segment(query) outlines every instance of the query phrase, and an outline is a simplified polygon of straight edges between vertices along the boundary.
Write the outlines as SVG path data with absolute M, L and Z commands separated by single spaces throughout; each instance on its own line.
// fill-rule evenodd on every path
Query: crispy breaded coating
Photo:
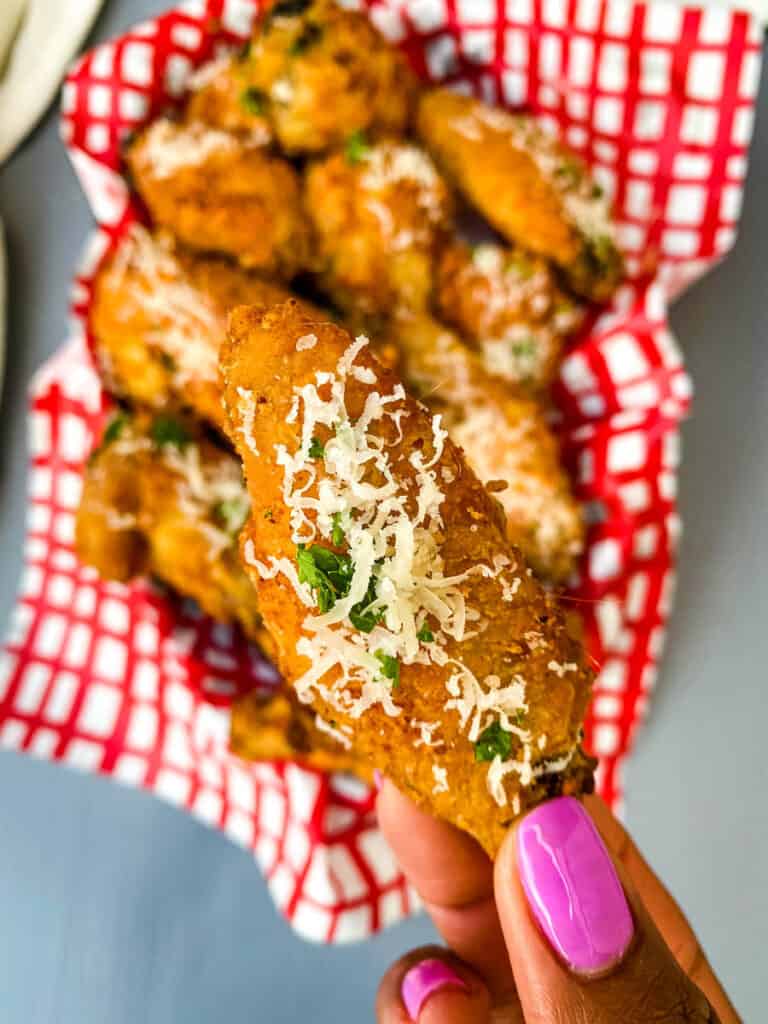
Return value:
M 262 104 L 282 148 L 289 154 L 318 153 L 340 145 L 350 136 L 363 130 L 375 135 L 402 134 L 408 122 L 416 91 L 416 80 L 401 54 L 383 39 L 364 14 L 339 7 L 333 0 L 277 0 L 257 24 L 246 61 L 251 100 L 255 104 Z
M 346 736 L 320 720 L 320 726 L 315 711 L 299 702 L 294 691 L 289 687 L 280 687 L 277 691 L 270 693 L 251 692 L 237 699 L 232 706 L 230 748 L 237 756 L 250 761 L 293 761 L 324 772 L 344 772 L 353 774 L 367 782 L 372 782 L 373 768 L 367 760 L 354 753 Z
M 462 242 L 445 247 L 436 270 L 435 303 L 442 318 L 461 332 L 465 339 L 478 348 L 486 371 L 512 384 L 523 394 L 538 397 L 546 393 L 558 370 L 565 341 L 579 326 L 583 319 L 583 308 L 560 290 L 546 262 L 526 254 L 517 247 L 508 248 L 493 244 L 484 244 L 471 248 Z
M 220 621 L 239 622 L 247 636 L 268 652 L 273 648 L 258 610 L 257 594 L 240 561 L 237 546 L 237 534 L 249 511 L 249 502 L 237 458 L 206 439 L 192 422 L 164 415 L 118 413 L 107 426 L 100 447 L 94 452 L 86 471 L 83 493 L 76 521 L 76 549 L 81 561 L 96 568 L 102 577 L 123 582 L 152 572 L 181 595 L 193 597 L 207 614 Z
M 273 134 L 265 110 L 265 105 L 258 94 L 249 85 L 247 58 L 242 55 L 228 55 L 202 66 L 192 78 L 184 112 L 184 120 L 191 124 L 200 123 L 249 138 L 262 145 L 273 140 Z
M 421 96 L 417 117 L 417 133 L 450 180 L 506 239 L 555 263 L 563 272 L 573 290 L 595 301 L 605 301 L 617 287 L 622 274 L 622 262 L 613 238 L 609 205 L 600 186 L 592 180 L 582 160 L 538 126 L 530 115 L 510 113 L 471 97 L 437 88 Z
M 308 167 L 305 184 L 305 204 L 315 232 L 320 283 L 340 308 L 360 315 L 389 314 L 397 308 L 424 309 L 430 301 L 433 284 L 433 267 L 439 243 L 450 222 L 452 207 L 448 190 L 429 157 L 414 145 L 386 142 L 333 155 Z
M 580 506 L 572 494 L 570 482 L 561 464 L 558 444 L 537 401 L 511 394 L 506 387 L 486 373 L 476 353 L 467 348 L 451 330 L 427 315 L 399 317 L 391 326 L 390 337 L 401 348 L 403 377 L 432 411 L 441 413 L 452 440 L 461 447 L 471 468 L 483 482 L 491 486 L 506 515 L 508 539 L 518 548 L 541 579 L 557 584 L 565 582 L 575 569 L 585 544 L 585 529 Z
M 167 236 L 152 236 L 146 229 L 136 225 L 120 242 L 114 254 L 100 270 L 95 282 L 90 324 L 98 359 L 111 391 L 131 401 L 157 408 L 193 409 L 197 416 L 221 429 L 223 421 L 218 374 L 218 352 L 226 331 L 226 316 L 231 308 L 244 303 L 268 306 L 286 300 L 291 293 L 221 259 L 196 256 L 175 248 Z M 319 317 L 323 314 L 306 303 L 306 308 Z
M 126 161 L 134 186 L 147 207 L 155 224 L 170 231 L 179 240 L 196 251 L 225 253 L 237 259 L 244 267 L 287 278 L 308 265 L 310 254 L 309 230 L 301 201 L 300 179 L 291 164 L 267 151 L 264 144 L 200 124 L 185 124 L 159 118 L 140 133 L 127 150 Z
M 253 512 L 240 538 L 244 559 L 259 587 L 260 609 L 275 641 L 281 673 L 324 719 L 351 738 L 355 751 L 436 814 L 470 832 L 493 856 L 511 822 L 525 808 L 554 792 L 578 792 L 591 786 L 591 766 L 578 745 L 592 678 L 582 650 L 568 635 L 560 609 L 527 568 L 519 551 L 509 544 L 499 507 L 437 422 L 368 351 L 364 338 L 355 342 L 338 326 L 311 322 L 291 302 L 267 312 L 242 307 L 233 313 L 221 360 L 230 435 L 243 459 Z

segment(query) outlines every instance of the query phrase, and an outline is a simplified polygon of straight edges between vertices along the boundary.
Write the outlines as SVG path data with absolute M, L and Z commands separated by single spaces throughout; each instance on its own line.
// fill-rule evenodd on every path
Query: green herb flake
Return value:
M 153 420 L 150 430 L 150 435 L 155 444 L 159 446 L 173 445 L 182 451 L 192 439 L 183 425 L 177 420 L 169 416 L 162 415 L 157 417 Z
M 345 534 L 341 524 L 341 512 L 335 512 L 332 517 L 332 542 L 335 547 L 340 547 L 345 539 Z
M 248 517 L 249 503 L 244 496 L 218 502 L 214 507 L 213 512 L 215 518 L 225 529 L 229 534 L 238 534 Z
M 308 547 L 302 544 L 297 549 L 298 578 L 300 582 L 307 583 L 314 593 L 317 605 L 321 613 L 329 611 L 335 604 L 337 600 L 348 594 L 354 571 L 354 565 L 349 555 L 339 555 L 324 547 L 314 544 Z
M 434 640 L 434 634 L 425 623 L 417 633 L 417 639 L 423 643 L 432 643 Z
M 177 370 L 177 365 L 175 360 L 172 355 L 164 351 L 159 353 L 160 362 L 165 369 L 172 373 Z
M 512 747 L 511 734 L 505 731 L 497 720 L 495 721 L 483 731 L 474 745 L 475 761 L 480 762 L 491 762 L 498 755 L 503 761 L 510 757 Z
M 381 674 L 392 682 L 393 690 L 398 688 L 400 681 L 400 664 L 398 659 L 388 654 L 381 650 L 377 650 L 374 655 L 381 665 Z
M 122 434 L 124 429 L 128 422 L 128 416 L 123 413 L 117 413 L 110 421 L 104 431 L 102 439 L 102 446 L 108 445 L 119 439 Z
M 317 460 L 323 458 L 325 449 L 324 445 L 317 436 L 313 436 L 310 443 L 308 454 L 310 459 Z
M 274 521 L 274 513 L 272 508 L 266 508 L 263 514 L 263 519 L 270 521 Z
M 266 113 L 267 97 L 262 90 L 252 87 L 244 89 L 240 96 L 240 104 L 247 112 L 256 116 L 262 116 Z
M 352 624 L 361 632 L 369 633 L 383 620 L 385 612 L 383 608 L 374 609 L 370 606 L 377 600 L 376 579 L 372 574 L 365 595 L 350 611 L 349 617 Z
M 604 194 L 604 189 L 598 184 L 596 183 L 592 185 L 591 192 L 591 198 L 595 199 L 599 199 L 603 198 Z
M 364 132 L 359 130 L 348 137 L 345 146 L 345 155 L 346 159 L 349 164 L 356 164 L 361 162 L 366 156 L 370 147 Z
M 529 336 L 512 343 L 511 350 L 514 357 L 520 359 L 531 358 L 535 356 L 537 347 L 537 340 L 534 336 Z
M 319 42 L 322 36 L 322 28 L 314 22 L 309 22 L 304 26 L 299 34 L 289 48 L 289 54 L 292 56 L 300 56 Z

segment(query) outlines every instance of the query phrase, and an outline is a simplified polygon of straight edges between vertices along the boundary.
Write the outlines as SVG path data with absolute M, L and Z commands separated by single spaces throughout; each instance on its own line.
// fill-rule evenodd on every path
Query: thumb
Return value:
M 644 1024 L 651 1020 L 705 1023 L 718 1020 L 705 997 L 680 969 L 628 881 L 614 863 L 587 811 L 577 800 L 567 797 L 547 802 L 529 813 L 506 839 L 495 866 L 495 894 L 502 927 L 526 1024 L 553 1024 L 557 1022 L 600 1024 Z

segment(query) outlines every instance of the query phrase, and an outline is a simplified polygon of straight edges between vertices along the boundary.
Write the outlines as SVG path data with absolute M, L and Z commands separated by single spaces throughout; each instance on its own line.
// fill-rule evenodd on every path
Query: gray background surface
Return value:
M 764 974 L 768 944 L 768 774 L 764 755 L 768 690 L 768 164 L 768 86 L 764 83 L 739 242 L 730 258 L 677 303 L 672 316 L 697 388 L 694 416 L 686 425 L 681 490 L 684 536 L 676 611 L 652 712 L 627 772 L 628 823 L 644 851 L 686 910 L 742 1013 L 749 1023 L 767 1020 Z M 0 1019 L 6 1024 L 167 1024 L 171 1022 L 360 1022 L 372 1019 L 372 1001 L 379 977 L 392 958 L 433 936 L 424 919 L 406 923 L 362 946 L 320 949 L 301 942 L 277 917 L 254 862 L 246 853 L 178 812 L 147 796 L 6 753 L 0 755 Z M 7 374 L 0 414 L 0 625 L 6 622 L 20 566 L 25 500 L 25 393 L 32 371 L 65 338 L 68 283 L 91 219 L 49 118 L 0 174 L 0 209 L 9 237 L 11 307 Z M 111 0 L 92 38 L 106 38 L 166 5 L 158 0 Z

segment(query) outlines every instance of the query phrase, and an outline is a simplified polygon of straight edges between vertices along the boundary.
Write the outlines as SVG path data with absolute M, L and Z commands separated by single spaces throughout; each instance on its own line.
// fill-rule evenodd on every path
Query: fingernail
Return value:
M 599 973 L 619 962 L 627 951 L 633 935 L 633 921 L 622 886 L 598 831 L 583 806 L 574 798 L 564 797 L 543 804 L 525 817 L 517 829 L 517 861 L 522 884 L 531 909 L 545 935 L 556 951 L 574 972 L 587 975 Z
M 462 978 L 442 960 L 434 958 L 422 961 L 410 969 L 404 977 L 401 986 L 401 997 L 411 1020 L 416 1022 L 424 1004 L 435 993 L 448 987 L 457 987 L 468 991 L 468 987 Z
M 375 769 L 373 775 L 374 786 L 377 793 L 381 791 L 383 785 L 384 778 L 381 772 L 377 769 Z

